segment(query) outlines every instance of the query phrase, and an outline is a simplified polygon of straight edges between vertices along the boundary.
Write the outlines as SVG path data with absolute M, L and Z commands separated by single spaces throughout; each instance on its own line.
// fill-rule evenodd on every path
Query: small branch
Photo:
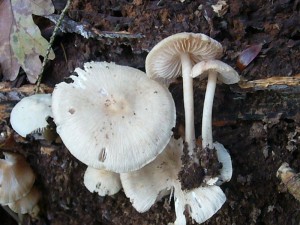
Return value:
M 253 92 L 263 90 L 274 90 L 283 91 L 281 92 L 289 91 L 293 92 L 293 90 L 299 90 L 300 88 L 300 74 L 296 74 L 296 75 L 288 77 L 286 76 L 275 76 L 263 79 L 261 79 L 250 81 L 240 81 L 238 84 L 239 87 L 241 92 Z
M 46 54 L 43 61 L 42 68 L 41 72 L 38 78 L 36 86 L 35 93 L 38 93 L 39 91 L 40 86 L 43 75 L 43 74 L 45 67 L 46 63 L 47 63 L 50 52 L 55 38 L 62 21 L 65 14 L 70 5 L 71 0 L 68 0 L 65 7 L 59 17 L 58 22 L 57 22 L 52 35 L 50 39 L 49 46 L 48 46 Z
M 76 33 L 82 36 L 87 39 L 89 38 L 93 38 L 99 40 L 102 38 L 116 39 L 116 38 L 137 39 L 144 38 L 144 35 L 137 33 L 139 34 L 132 34 L 128 32 L 122 31 L 115 32 L 109 31 L 100 31 L 100 30 L 93 27 L 88 23 L 83 23 L 77 22 L 68 18 L 64 18 L 61 22 L 60 30 L 65 33 Z M 50 20 L 56 24 L 58 23 L 59 19 L 57 15 L 51 15 L 47 16 L 43 16 L 46 18 Z

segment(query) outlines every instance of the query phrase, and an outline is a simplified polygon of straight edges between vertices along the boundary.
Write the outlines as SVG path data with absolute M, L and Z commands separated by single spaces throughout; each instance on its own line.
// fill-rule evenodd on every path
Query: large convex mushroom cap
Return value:
M 16 201 L 21 198 L 28 194 L 32 187 L 35 180 L 35 176 L 29 164 L 28 164 L 23 156 L 13 153 L 9 153 L 5 152 L 7 153 L 2 153 L 5 155 L 5 159 L 0 159 L 0 204 L 5 204 L 10 203 Z
M 16 104 L 11 113 L 10 122 L 13 128 L 17 133 L 23 137 L 31 133 L 36 130 L 45 128 L 48 124 L 46 120 L 48 117 L 52 117 L 51 102 L 51 94 L 36 94 L 31 96 L 23 98 L 20 102 Z
M 218 42 L 204 34 L 198 33 L 179 33 L 174 35 L 173 35 L 166 38 L 157 44 L 149 53 L 146 59 L 146 71 L 148 76 L 154 79 L 158 79 L 159 80 L 164 79 L 171 80 L 181 75 L 182 67 L 181 55 L 187 52 L 193 64 L 203 60 L 218 58 L 222 55 L 223 51 L 222 45 Z
M 69 150 L 76 158 L 89 166 L 99 169 L 109 170 L 115 172 L 125 172 L 135 170 L 140 168 L 154 159 L 164 149 L 171 137 L 176 118 L 175 107 L 172 97 L 168 90 L 155 81 L 151 80 L 142 72 L 136 69 L 125 66 L 120 66 L 113 63 L 101 62 L 91 62 L 84 65 L 85 70 L 77 68 L 78 77 L 71 76 L 74 82 L 68 84 L 63 82 L 57 85 L 53 93 L 52 100 L 52 105 L 54 120 L 57 126 L 57 131 L 66 146 Z

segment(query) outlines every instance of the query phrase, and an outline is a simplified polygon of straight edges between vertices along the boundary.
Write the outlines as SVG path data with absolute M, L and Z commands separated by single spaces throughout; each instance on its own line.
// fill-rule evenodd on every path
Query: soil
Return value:
M 222 60 L 237 69 L 244 80 L 256 80 L 276 76 L 291 77 L 300 73 L 300 0 L 282 0 L 267 1 L 259 0 L 225 0 L 222 9 L 215 13 L 212 6 L 216 5 L 217 0 L 174 1 L 166 0 L 155 1 L 147 0 L 120 1 L 74 0 L 67 14 L 68 18 L 82 24 L 87 28 L 99 31 L 113 32 L 126 31 L 134 36 L 125 38 L 104 37 L 95 39 L 86 39 L 78 33 L 59 33 L 54 44 L 56 58 L 47 65 L 43 83 L 52 87 L 66 78 L 78 67 L 82 67 L 83 63 L 89 61 L 110 61 L 144 70 L 147 53 L 162 39 L 176 33 L 183 32 L 205 33 L 223 44 L 224 52 Z M 220 186 L 227 196 L 227 201 L 214 216 L 204 223 L 208 225 L 242 225 L 246 224 L 275 225 L 300 225 L 300 203 L 280 185 L 280 181 L 276 176 L 276 171 L 283 162 L 288 162 L 293 169 L 300 173 L 299 86 L 294 87 L 282 86 L 280 88 L 244 89 L 237 85 L 226 86 L 221 84 L 217 86 L 213 112 L 213 138 L 227 148 L 232 158 L 234 172 L 231 181 Z M 86 166 L 74 158 L 61 143 L 50 144 L 23 140 L 0 150 L 18 152 L 24 155 L 37 175 L 36 185 L 42 193 L 40 218 L 36 221 L 26 216 L 23 224 L 46 225 L 97 225 L 136 225 L 167 224 L 175 220 L 174 203 L 167 198 L 154 205 L 148 212 L 141 214 L 136 211 L 122 191 L 112 197 L 101 197 L 88 191 L 83 184 L 83 176 Z M 205 88 L 205 81 L 195 80 L 194 89 L 195 101 L 195 119 L 196 135 L 200 138 L 202 110 Z M 170 86 L 177 108 L 178 130 L 184 126 L 184 114 L 182 98 L 182 83 L 180 79 Z M 261 43 L 262 49 L 252 62 L 248 62 L 242 71 L 236 68 L 238 57 L 244 49 Z M 37 20 L 44 36 L 54 27 L 43 18 Z M 0 223 L 4 225 L 16 224 L 0 207 Z M 63 1 L 54 1 L 58 15 L 61 11 Z M 5 124 L 9 125 L 9 119 L 1 122 L 1 129 L 8 129 Z M 190 219 L 187 224 L 197 224 Z

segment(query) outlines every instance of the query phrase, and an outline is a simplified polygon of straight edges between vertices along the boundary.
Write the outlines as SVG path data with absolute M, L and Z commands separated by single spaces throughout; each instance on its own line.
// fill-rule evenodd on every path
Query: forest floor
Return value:
M 232 158 L 233 174 L 231 181 L 220 186 L 227 196 L 227 201 L 219 211 L 203 224 L 212 225 L 300 225 L 300 203 L 280 185 L 280 181 L 276 176 L 276 171 L 283 162 L 289 163 L 291 167 L 300 172 L 300 96 L 299 80 L 300 68 L 300 0 L 282 0 L 267 1 L 263 0 L 227 0 L 221 1 L 213 0 L 207 1 L 199 0 L 182 2 L 167 0 L 154 1 L 146 0 L 121 1 L 74 0 L 67 14 L 67 18 L 98 34 L 104 34 L 108 36 L 88 39 L 77 33 L 71 33 L 72 27 L 65 33 L 59 33 L 53 47 L 57 58 L 48 63 L 44 77 L 43 83 L 51 87 L 62 81 L 72 73 L 76 67 L 82 67 L 86 61 L 108 61 L 145 70 L 145 59 L 149 51 L 162 39 L 176 33 L 185 32 L 204 33 L 220 42 L 224 48 L 224 55 L 221 60 L 236 68 L 242 78 L 242 83 L 230 86 L 218 84 L 215 99 L 213 113 L 213 138 L 227 148 Z M 41 211 L 39 221 L 25 217 L 24 224 L 79 225 L 121 225 L 134 225 L 167 224 L 175 220 L 174 203 L 167 198 L 157 203 L 147 212 L 140 214 L 133 207 L 123 191 L 111 197 L 101 197 L 88 191 L 83 184 L 83 176 L 86 166 L 73 157 L 62 144 L 47 145 L 38 142 L 24 141 L 13 148 L 0 150 L 19 152 L 25 156 L 37 175 L 36 184 L 42 194 L 40 205 Z M 196 135 L 200 137 L 203 100 L 205 91 L 205 82 L 195 80 L 194 89 L 195 103 L 195 119 Z M 184 125 L 182 86 L 183 81 L 179 80 L 169 87 L 176 103 L 178 128 Z M 236 67 L 238 56 L 246 49 L 257 44 L 262 47 L 255 59 L 243 68 Z M 45 37 L 49 37 L 49 32 L 54 26 L 44 18 L 35 17 L 36 21 Z M 272 77 L 295 78 L 296 84 L 276 83 L 265 79 Z M 0 208 L 1 225 L 15 224 L 12 219 Z M 260 86 L 251 86 L 249 81 L 253 81 L 263 79 L 265 83 Z M 54 1 L 58 15 L 63 7 L 62 1 Z M 27 82 L 22 77 L 14 84 L 20 86 Z M 127 31 L 131 36 L 123 37 L 121 31 Z M 188 224 L 197 224 L 189 219 Z M 111 35 L 120 33 L 121 37 Z M 217 3 L 222 5 L 216 10 Z

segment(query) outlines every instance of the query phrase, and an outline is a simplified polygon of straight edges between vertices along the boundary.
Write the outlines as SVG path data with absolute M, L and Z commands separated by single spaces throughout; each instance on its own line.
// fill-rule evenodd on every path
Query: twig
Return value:
M 63 53 L 64 57 L 66 63 L 68 63 L 67 55 L 64 47 L 62 43 L 60 43 Z
M 121 31 L 102 31 L 94 27 L 93 27 L 88 23 L 87 22 L 83 23 L 77 22 L 66 17 L 62 21 L 61 25 L 59 28 L 62 32 L 67 33 L 76 33 L 82 36 L 87 39 L 89 38 L 93 38 L 99 40 L 103 38 L 114 39 L 118 38 L 123 39 L 140 39 L 145 37 L 144 35 L 139 33 L 135 34 L 129 33 L 131 32 Z M 46 16 L 43 16 L 56 24 L 57 24 L 59 19 L 57 15 L 50 15 Z
M 60 25 L 66 12 L 70 5 L 71 1 L 72 0 L 68 0 L 65 7 L 60 15 L 60 16 L 57 23 L 55 27 L 52 35 L 50 39 L 49 46 L 48 46 L 46 54 L 43 61 L 42 68 L 41 72 L 38 78 L 36 86 L 35 93 L 38 93 L 39 91 L 40 86 L 43 75 L 43 74 L 45 67 L 46 63 L 47 63 L 50 52 L 55 38 L 58 31 Z

